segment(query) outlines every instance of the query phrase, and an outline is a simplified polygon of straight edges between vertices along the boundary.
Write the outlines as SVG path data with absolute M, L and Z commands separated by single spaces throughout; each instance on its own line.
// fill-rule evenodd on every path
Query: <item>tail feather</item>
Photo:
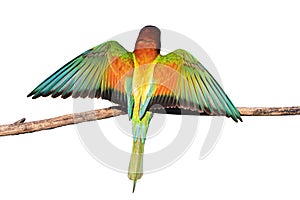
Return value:
M 144 144 L 141 139 L 142 138 L 138 138 L 137 140 L 133 142 L 133 145 L 131 157 L 129 165 L 128 173 L 128 177 L 129 179 L 134 181 L 134 186 L 135 188 L 136 181 L 142 177 L 143 175 L 143 160 L 144 148 Z
M 136 185 L 137 180 L 141 178 L 143 175 L 143 160 L 144 148 L 146 137 L 147 132 L 149 124 L 150 121 L 152 117 L 152 113 L 147 111 L 144 117 L 140 120 L 139 118 L 134 116 L 132 120 L 133 138 L 133 144 L 131 156 L 129 165 L 128 170 L 128 178 L 133 181 L 133 192 L 134 192 Z

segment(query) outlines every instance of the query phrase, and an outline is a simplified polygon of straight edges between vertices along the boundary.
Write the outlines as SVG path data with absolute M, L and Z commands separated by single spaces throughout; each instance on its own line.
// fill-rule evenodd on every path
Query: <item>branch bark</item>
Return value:
M 16 135 L 21 134 L 51 129 L 63 126 L 85 122 L 90 121 L 99 120 L 121 115 L 126 114 L 126 112 L 119 106 L 113 107 L 78 113 L 69 114 L 47 119 L 35 121 L 28 122 L 24 122 L 25 118 L 20 119 L 14 123 L 5 125 L 0 125 L 0 136 Z M 238 109 L 242 116 L 271 116 L 294 115 L 300 115 L 300 106 L 293 107 L 239 107 Z M 157 113 L 172 114 L 181 114 L 180 110 L 172 109 L 165 112 L 159 111 L 152 111 Z M 184 114 L 199 115 L 207 115 L 204 113 L 189 112 Z

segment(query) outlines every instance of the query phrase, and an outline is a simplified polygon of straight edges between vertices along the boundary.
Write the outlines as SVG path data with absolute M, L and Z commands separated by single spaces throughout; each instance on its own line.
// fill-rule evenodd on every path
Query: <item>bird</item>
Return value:
M 128 170 L 128 178 L 133 181 L 133 192 L 135 191 L 136 183 L 143 175 L 143 163 L 144 147 L 147 133 L 153 114 L 155 107 L 158 109 L 164 108 L 169 109 L 181 109 L 193 111 L 210 115 L 220 115 L 232 118 L 235 122 L 242 121 L 240 113 L 229 98 L 220 85 L 202 64 L 190 53 L 186 50 L 178 49 L 165 55 L 160 54 L 161 46 L 161 30 L 155 26 L 149 25 L 142 28 L 138 35 L 133 52 L 127 51 L 121 44 L 116 41 L 107 41 L 84 52 L 70 61 L 55 72 L 36 87 L 28 96 L 34 98 L 50 96 L 54 98 L 59 97 L 66 98 L 70 97 L 77 98 L 98 98 L 105 99 L 124 107 L 127 112 L 128 117 L 132 124 L 133 145 Z

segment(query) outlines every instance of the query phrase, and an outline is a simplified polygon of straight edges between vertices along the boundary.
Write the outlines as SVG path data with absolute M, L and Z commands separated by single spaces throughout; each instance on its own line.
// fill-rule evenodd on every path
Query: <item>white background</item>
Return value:
M 141 28 L 145 25 L 152 24 L 164 29 L 173 30 L 185 35 L 199 44 L 209 55 L 214 62 L 222 78 L 225 90 L 237 106 L 287 106 L 300 105 L 299 83 L 300 21 L 300 8 L 297 1 L 187 1 L 118 1 L 54 1 L 48 2 L 27 0 L 0 2 L 0 53 L 1 57 L 0 90 L 0 124 L 12 123 L 23 117 L 30 121 L 52 117 L 72 112 L 73 101 L 47 98 L 34 100 L 25 97 L 34 87 L 68 61 L 82 52 L 122 32 Z M 198 159 L 205 132 L 205 116 L 198 128 L 198 134 L 191 148 L 178 162 L 159 172 L 145 175 L 138 183 L 135 194 L 131 194 L 132 183 L 128 180 L 126 175 L 107 168 L 92 158 L 81 144 L 74 125 L 41 132 L 0 138 L 0 199 L 7 199 L 144 199 L 181 198 L 199 199 L 299 199 L 300 169 L 300 150 L 299 115 L 285 117 L 243 117 L 244 122 L 237 124 L 226 118 L 221 138 L 213 152 L 204 160 Z M 98 122 L 105 129 L 121 134 L 117 127 L 113 127 L 113 118 Z M 162 131 L 168 133 L 169 123 L 176 123 L 181 117 L 167 117 L 168 123 Z M 117 141 L 128 147 L 128 152 L 131 147 L 131 139 Z M 149 142 L 145 150 L 150 152 L 156 147 Z M 101 100 L 98 107 L 107 107 L 108 103 Z

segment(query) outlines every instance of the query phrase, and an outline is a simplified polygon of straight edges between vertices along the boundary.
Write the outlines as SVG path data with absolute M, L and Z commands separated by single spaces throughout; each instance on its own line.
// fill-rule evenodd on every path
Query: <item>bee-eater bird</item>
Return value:
M 135 44 L 135 48 L 133 52 L 129 52 L 116 41 L 108 41 L 86 51 L 63 66 L 34 89 L 28 96 L 32 96 L 33 99 L 43 96 L 47 96 L 67 98 L 71 96 L 74 98 L 81 97 L 100 98 L 109 100 L 126 108 L 128 113 L 129 120 L 132 120 L 133 144 L 132 152 L 128 169 L 128 178 L 133 181 L 133 192 L 134 192 L 136 181 L 142 177 L 143 173 L 143 157 L 145 140 L 150 121 L 153 115 L 150 108 L 155 104 L 159 104 L 165 108 L 176 108 L 200 112 L 212 115 L 225 115 L 232 118 L 235 121 L 242 120 L 239 112 L 214 78 L 198 60 L 186 50 L 178 49 L 166 55 L 160 55 L 161 44 L 160 39 L 160 30 L 154 26 L 145 26 L 140 32 Z

